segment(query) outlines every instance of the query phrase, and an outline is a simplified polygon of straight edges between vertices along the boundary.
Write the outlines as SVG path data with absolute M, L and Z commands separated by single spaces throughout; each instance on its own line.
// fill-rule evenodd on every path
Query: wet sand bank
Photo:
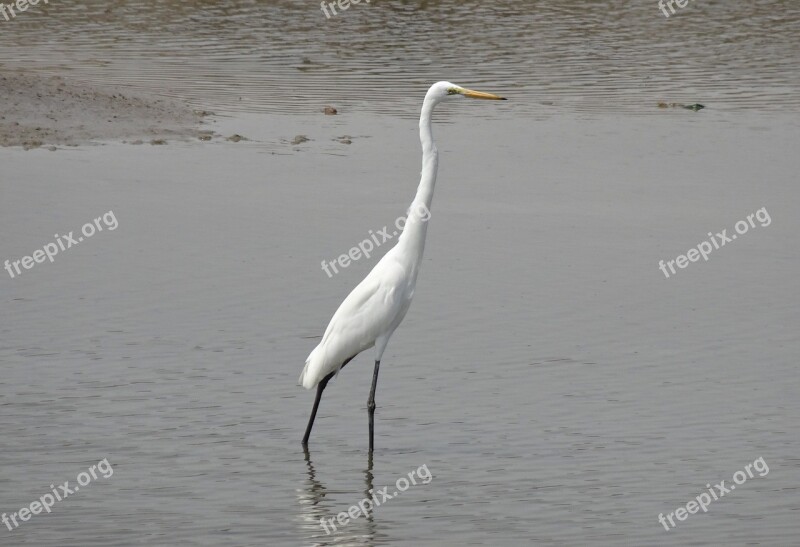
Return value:
M 118 86 L 98 86 L 58 75 L 46 76 L 18 69 L 0 76 L 0 91 L 4 98 L 3 112 L 0 116 L 0 146 L 21 146 L 27 149 L 39 147 L 74 146 L 105 141 L 138 141 L 161 145 L 169 139 L 187 140 L 207 135 L 202 126 L 206 112 L 192 108 L 180 101 L 139 92 L 132 93 L 129 89 Z

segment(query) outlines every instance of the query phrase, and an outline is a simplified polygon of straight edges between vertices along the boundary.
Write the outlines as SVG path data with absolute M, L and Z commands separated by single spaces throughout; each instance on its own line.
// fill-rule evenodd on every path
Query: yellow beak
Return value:
M 467 97 L 476 99 L 493 100 L 507 100 L 506 98 L 493 94 L 467 89 L 463 89 L 462 94 Z

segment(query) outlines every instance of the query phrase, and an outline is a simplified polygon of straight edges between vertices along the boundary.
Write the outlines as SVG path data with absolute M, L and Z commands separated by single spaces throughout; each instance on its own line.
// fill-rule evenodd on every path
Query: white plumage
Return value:
M 398 242 L 379 262 L 361 283 L 347 296 L 333 316 L 319 344 L 308 357 L 299 381 L 307 390 L 313 388 L 328 374 L 338 371 L 346 360 L 376 345 L 376 360 L 380 360 L 389 338 L 406 314 L 413 296 L 416 275 L 409 275 L 415 266 Z

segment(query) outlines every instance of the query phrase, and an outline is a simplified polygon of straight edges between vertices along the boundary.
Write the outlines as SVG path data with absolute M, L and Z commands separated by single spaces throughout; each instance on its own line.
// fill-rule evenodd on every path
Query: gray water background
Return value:
M 0 149 L 0 260 L 19 258 L 112 209 L 120 227 L 97 235 L 13 279 L 0 271 L 0 512 L 15 512 L 105 457 L 115 470 L 13 531 L 0 528 L 0 545 L 789 545 L 797 543 L 800 475 L 798 412 L 798 166 L 800 15 L 795 1 L 694 2 L 667 20 L 653 2 L 383 1 L 357 5 L 327 21 L 316 2 L 88 2 L 41 5 L 0 26 L 1 69 L 25 69 L 176 97 L 217 113 L 214 130 L 248 136 L 240 143 L 173 142 L 161 147 L 108 144 L 51 151 Z M 378 259 L 360 260 L 329 280 L 320 267 L 403 214 L 418 182 L 419 154 L 415 119 L 427 85 L 441 78 L 509 96 L 507 103 L 464 101 L 440 105 L 435 117 L 441 167 L 424 263 L 411 310 L 385 353 L 378 392 L 375 456 L 368 461 L 365 405 L 373 366 L 368 353 L 353 361 L 327 389 L 307 458 L 299 444 L 314 395 L 294 384 L 336 306 Z M 335 515 L 424 464 L 434 476 L 327 537 L 318 519 Z M 657 520 L 762 456 L 770 468 L 667 533 Z M 773 219 L 667 279 L 657 267 L 763 207 Z M 706 104 L 700 112 L 655 106 L 658 101 Z M 287 142 L 300 133 L 312 140 L 296 147 Z M 320 114 L 327 103 L 340 109 L 338 117 Z

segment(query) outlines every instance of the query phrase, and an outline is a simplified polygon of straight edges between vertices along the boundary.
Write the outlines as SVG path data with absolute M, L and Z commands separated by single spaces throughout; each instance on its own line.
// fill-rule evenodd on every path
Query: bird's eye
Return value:
M 457 91 L 453 88 L 449 88 L 448 91 L 448 95 L 452 95 L 457 94 Z

